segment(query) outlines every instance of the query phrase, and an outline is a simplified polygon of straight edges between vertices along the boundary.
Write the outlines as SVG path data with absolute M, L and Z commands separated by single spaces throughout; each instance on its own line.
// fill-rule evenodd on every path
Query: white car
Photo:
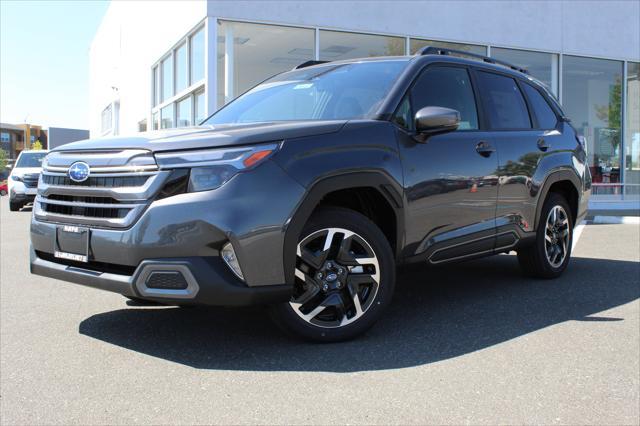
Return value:
M 43 150 L 26 150 L 21 152 L 9 176 L 8 182 L 8 186 L 10 201 L 10 211 L 17 211 L 27 204 L 34 201 L 37 191 L 38 182 L 42 169 L 42 161 L 49 151 Z

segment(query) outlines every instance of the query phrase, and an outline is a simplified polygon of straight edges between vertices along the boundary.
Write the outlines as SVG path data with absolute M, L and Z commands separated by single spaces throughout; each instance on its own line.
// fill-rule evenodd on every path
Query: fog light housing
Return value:
M 244 278 L 232 244 L 229 241 L 223 248 L 221 252 L 222 257 L 227 265 L 237 277 L 244 281 Z

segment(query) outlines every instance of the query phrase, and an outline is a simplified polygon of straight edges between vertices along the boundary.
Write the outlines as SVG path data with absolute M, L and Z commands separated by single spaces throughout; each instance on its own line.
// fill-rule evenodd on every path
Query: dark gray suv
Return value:
M 415 56 L 377 58 L 328 63 L 307 63 L 263 82 L 212 115 L 199 127 L 76 142 L 54 150 L 45 158 L 31 225 L 31 272 L 122 294 L 132 299 L 172 305 L 269 305 L 277 324 L 303 338 L 325 341 L 350 339 L 370 328 L 393 298 L 396 265 L 414 262 L 432 265 L 515 251 L 524 273 L 543 278 L 558 278 L 570 260 L 573 227 L 584 217 L 591 185 L 584 144 L 547 89 L 521 69 L 495 60 L 444 49 L 425 48 Z

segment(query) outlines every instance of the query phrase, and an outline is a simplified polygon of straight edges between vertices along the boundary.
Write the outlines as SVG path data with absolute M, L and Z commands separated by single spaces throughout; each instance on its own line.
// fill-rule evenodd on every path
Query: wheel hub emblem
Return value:
M 337 274 L 335 273 L 329 273 L 326 277 L 326 281 L 330 282 L 334 282 L 337 278 Z
M 89 177 L 90 173 L 90 168 L 88 164 L 84 162 L 76 162 L 70 166 L 68 171 L 68 175 L 71 180 L 75 182 L 82 182 L 86 181 Z

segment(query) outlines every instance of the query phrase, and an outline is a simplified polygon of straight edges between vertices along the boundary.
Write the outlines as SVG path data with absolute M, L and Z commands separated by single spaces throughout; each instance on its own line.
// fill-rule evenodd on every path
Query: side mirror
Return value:
M 418 134 L 418 138 L 422 143 L 430 136 L 437 134 L 445 133 L 453 131 L 457 129 L 460 123 L 460 113 L 456 110 L 448 108 L 432 106 L 421 108 L 415 115 L 415 127 Z

